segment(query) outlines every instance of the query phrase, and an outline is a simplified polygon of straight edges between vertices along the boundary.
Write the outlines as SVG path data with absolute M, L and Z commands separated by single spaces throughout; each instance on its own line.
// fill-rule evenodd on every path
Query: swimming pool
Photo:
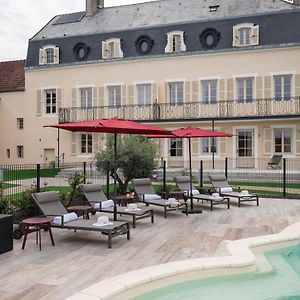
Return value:
M 221 276 L 197 280 L 187 281 L 157 289 L 133 298 L 135 300 L 167 300 L 174 299 L 187 300 L 206 299 L 213 300 L 217 299 L 244 300 L 291 300 L 300 299 L 300 243 L 294 246 L 271 251 L 264 253 L 264 255 L 272 266 L 267 272 L 259 269 L 255 272 L 236 275 Z

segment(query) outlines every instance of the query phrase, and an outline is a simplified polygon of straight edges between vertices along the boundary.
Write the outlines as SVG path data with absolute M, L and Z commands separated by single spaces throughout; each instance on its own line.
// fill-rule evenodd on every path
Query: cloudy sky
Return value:
M 0 11 L 0 35 L 1 39 L 0 48 L 0 61 L 4 61 L 22 59 L 26 59 L 28 40 L 36 33 L 50 20 L 56 15 L 85 10 L 85 0 L 14 0 L 1 0 Z M 105 6 L 112 6 L 135 3 L 152 1 L 150 0 L 105 0 Z

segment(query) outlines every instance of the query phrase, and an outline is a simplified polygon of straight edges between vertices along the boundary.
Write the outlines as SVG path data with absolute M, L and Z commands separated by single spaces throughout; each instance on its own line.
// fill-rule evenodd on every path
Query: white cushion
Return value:
M 63 215 L 63 219 L 64 223 L 67 223 L 75 220 L 79 218 L 78 217 L 76 213 L 72 212 L 70 213 L 68 213 Z M 53 224 L 60 225 L 61 225 L 62 221 L 62 217 L 60 216 L 55 216 L 53 220 Z
M 198 190 L 194 189 L 192 191 L 192 195 L 195 196 L 200 194 L 200 192 Z M 185 190 L 184 195 L 190 197 L 191 195 L 190 191 L 186 191 Z
M 143 198 L 145 202 L 146 201 L 159 200 L 161 199 L 161 196 L 154 194 L 144 194 Z
M 101 202 L 101 208 L 103 209 L 107 208 L 114 207 L 114 201 L 110 199 L 111 200 L 108 200 Z M 100 209 L 100 203 L 96 203 L 92 206 L 96 209 Z
M 221 189 L 220 187 L 220 192 L 223 193 L 231 192 L 234 190 L 230 187 L 222 187 Z

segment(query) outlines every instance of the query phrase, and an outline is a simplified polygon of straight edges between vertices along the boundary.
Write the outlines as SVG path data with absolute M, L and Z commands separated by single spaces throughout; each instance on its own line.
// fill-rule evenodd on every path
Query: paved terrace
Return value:
M 261 199 L 261 206 L 257 207 L 254 203 L 245 204 L 240 208 L 233 204 L 229 211 L 224 206 L 216 207 L 214 211 L 210 212 L 207 207 L 202 214 L 186 216 L 180 212 L 170 212 L 167 219 L 162 218 L 162 210 L 155 208 L 155 224 L 151 224 L 148 219 L 138 221 L 136 229 L 132 229 L 131 234 L 132 239 L 128 242 L 124 235 L 113 239 L 113 249 L 107 249 L 107 238 L 98 233 L 76 232 L 65 230 L 53 229 L 56 246 L 52 247 L 47 233 L 43 231 L 42 242 L 42 251 L 40 252 L 35 244 L 35 234 L 29 235 L 25 250 L 21 250 L 21 241 L 14 240 L 14 251 L 0 255 L 0 275 L 1 279 L 0 294 L 0 299 L 56 299 L 62 299 L 105 278 L 140 268 L 182 259 L 213 256 L 222 253 L 222 241 L 231 240 L 273 233 L 277 233 L 288 225 L 300 220 L 300 200 Z

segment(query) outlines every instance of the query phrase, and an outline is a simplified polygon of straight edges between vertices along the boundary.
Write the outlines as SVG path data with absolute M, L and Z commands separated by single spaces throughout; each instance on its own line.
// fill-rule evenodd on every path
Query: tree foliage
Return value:
M 129 135 L 122 137 L 118 134 L 117 139 L 117 144 L 116 167 L 117 171 L 116 180 L 119 185 L 119 191 L 125 194 L 127 186 L 131 179 L 138 178 L 150 177 L 153 170 L 156 168 L 155 159 L 158 153 L 158 145 L 152 141 L 142 136 L 134 135 Z M 108 161 L 110 162 L 109 167 L 110 175 L 114 178 L 114 135 L 109 135 L 107 142 L 106 148 L 97 152 L 96 155 L 96 165 L 98 170 L 104 172 L 108 172 Z

